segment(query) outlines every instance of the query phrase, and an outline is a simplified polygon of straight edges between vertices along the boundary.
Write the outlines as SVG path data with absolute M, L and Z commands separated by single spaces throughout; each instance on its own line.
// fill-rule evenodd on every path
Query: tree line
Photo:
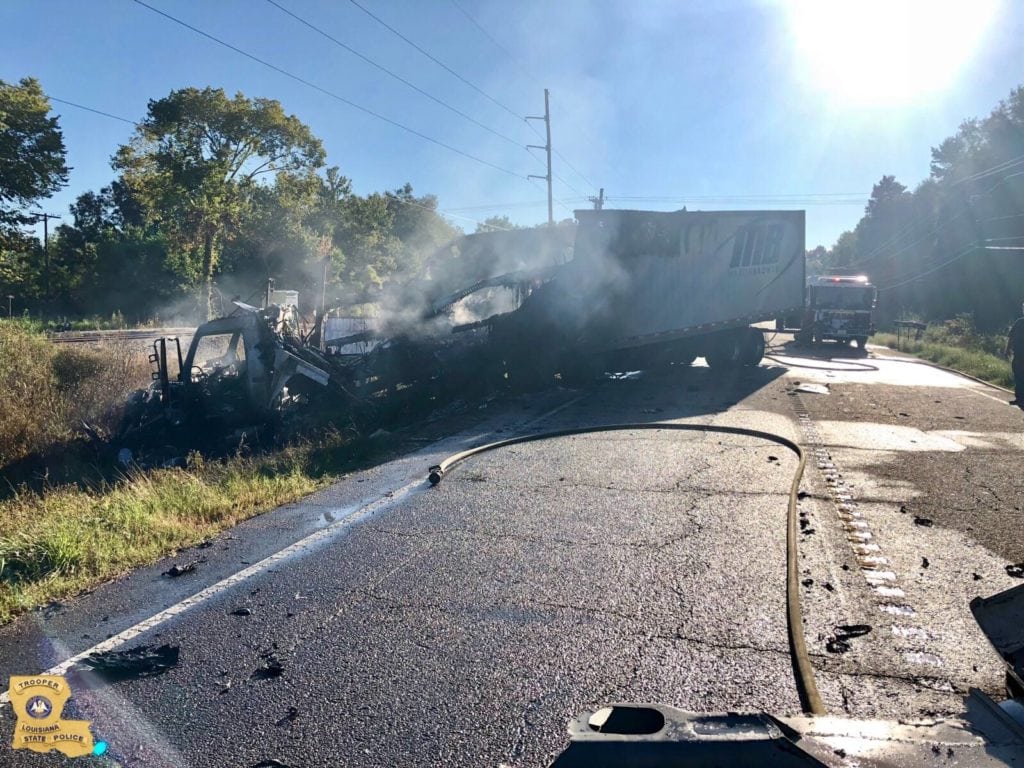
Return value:
M 229 299 L 255 300 L 272 277 L 279 287 L 298 290 L 309 309 L 323 297 L 329 302 L 364 296 L 399 271 L 414 273 L 430 253 L 463 232 L 438 213 L 436 196 L 416 194 L 409 184 L 391 191 L 357 195 L 337 166 L 328 166 L 322 142 L 295 116 L 286 114 L 277 100 L 226 95 L 221 88 L 184 88 L 151 102 L 128 142 L 119 148 L 111 161 L 114 177 L 107 186 L 81 194 L 70 207 L 70 221 L 53 229 L 46 247 L 26 228 L 36 220 L 29 209 L 68 183 L 66 151 L 59 123 L 38 81 L 27 77 L 16 84 L 0 81 L 0 294 L 17 296 L 18 307 L 46 315 L 88 316 L 121 313 L 130 321 L 150 319 L 200 319 L 230 308 Z M 508 228 L 507 218 L 496 217 L 480 224 L 478 230 Z
M 997 331 L 1020 314 L 1024 295 L 1024 86 L 1019 86 L 985 118 L 964 120 L 955 134 L 931 149 L 930 176 L 911 191 L 891 175 L 884 175 L 874 187 L 862 218 L 853 229 L 842 233 L 831 248 L 818 247 L 808 252 L 809 272 L 866 273 L 879 288 L 879 314 L 882 321 L 914 317 L 924 320 L 942 320 L 963 314 L 971 315 L 980 330 Z

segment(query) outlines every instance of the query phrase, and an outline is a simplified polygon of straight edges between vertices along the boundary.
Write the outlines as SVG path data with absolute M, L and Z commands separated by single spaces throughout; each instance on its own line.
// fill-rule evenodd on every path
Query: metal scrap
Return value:
M 93 653 L 75 665 L 74 670 L 80 672 L 88 672 L 108 682 L 160 675 L 178 665 L 180 646 L 165 644 L 158 647 L 143 645 L 124 650 Z
M 182 565 L 176 564 L 166 571 L 164 571 L 162 575 L 171 578 L 176 578 L 186 574 L 194 573 L 200 561 L 192 561 Z

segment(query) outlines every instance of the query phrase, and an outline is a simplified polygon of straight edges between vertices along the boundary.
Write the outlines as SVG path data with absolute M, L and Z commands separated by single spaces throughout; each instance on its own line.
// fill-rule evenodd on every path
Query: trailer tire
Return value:
M 855 338 L 856 345 L 859 350 L 866 350 L 867 342 L 869 337 L 861 336 Z
M 730 332 L 709 340 L 709 347 L 705 352 L 704 357 L 709 367 L 717 369 L 726 369 L 733 368 L 741 364 L 742 360 L 741 348 L 742 342 L 742 337 L 740 333 Z
M 750 327 L 743 331 L 739 347 L 739 361 L 742 366 L 753 367 L 759 365 L 764 355 L 765 349 L 765 341 L 763 332 L 759 329 Z

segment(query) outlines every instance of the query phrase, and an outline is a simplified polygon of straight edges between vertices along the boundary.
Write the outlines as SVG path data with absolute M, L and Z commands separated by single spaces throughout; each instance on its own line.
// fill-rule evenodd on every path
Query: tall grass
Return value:
M 84 490 L 69 486 L 49 490 L 43 494 L 26 492 L 0 502 L 0 625 L 23 611 L 67 596 L 209 538 L 217 532 L 261 512 L 315 491 L 333 477 L 321 454 L 337 447 L 339 438 L 331 436 L 320 443 L 294 446 L 270 455 L 207 463 L 193 455 L 187 469 L 135 471 L 122 480 L 99 489 Z
M 873 338 L 874 343 L 892 348 L 1007 388 L 1013 388 L 1013 378 L 1009 363 L 1001 354 L 1005 344 L 1005 336 L 978 334 L 970 317 L 961 315 L 945 322 L 928 326 L 921 339 L 903 337 L 901 342 L 894 333 L 877 333 Z
M 196 543 L 244 519 L 312 492 L 354 461 L 362 460 L 357 446 L 331 431 L 316 441 L 293 445 L 273 453 L 210 462 L 192 455 L 185 469 L 134 470 L 117 478 L 97 471 L 86 481 L 89 466 L 76 439 L 82 420 L 109 431 L 116 428 L 120 407 L 129 391 L 149 382 L 149 366 L 145 347 L 123 343 L 98 347 L 55 346 L 31 323 L 18 319 L 0 322 L 0 471 L 4 483 L 0 495 L 0 624 L 33 607 L 67 596 Z M 30 487 L 13 479 L 15 464 L 29 464 L 44 455 L 48 482 Z
M 27 321 L 15 319 L 0 322 L 0 468 L 34 453 L 48 452 L 73 440 L 79 432 L 83 421 L 108 430 L 115 428 L 120 406 L 129 392 L 148 383 L 150 368 L 144 347 L 126 342 L 114 342 L 95 347 L 54 345 Z

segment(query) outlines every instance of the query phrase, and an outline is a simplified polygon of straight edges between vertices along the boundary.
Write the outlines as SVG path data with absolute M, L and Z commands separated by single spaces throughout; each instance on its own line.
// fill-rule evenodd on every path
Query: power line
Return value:
M 441 209 L 415 202 L 399 198 L 388 194 L 386 198 L 400 204 L 420 208 L 436 214 L 441 214 L 454 218 L 472 222 L 478 225 L 484 225 L 484 222 L 473 218 L 452 213 L 451 210 L 461 210 L 459 209 Z M 508 231 L 508 228 L 498 227 L 491 228 Z
M 137 122 L 100 110 L 48 95 L 47 98 L 51 101 L 57 102 L 80 109 L 104 116 L 113 119 L 133 125 Z
M 362 112 L 445 149 L 481 164 L 518 178 L 523 178 L 522 174 L 516 172 L 495 164 L 429 136 L 356 103 L 299 76 L 285 70 L 195 27 L 140 0 L 133 0 L 138 4 L 165 18 L 274 71 Z
M 483 90 L 435 57 L 380 18 L 355 0 L 348 0 L 356 7 L 426 57 L 462 82 L 517 119 L 517 121 L 522 120 L 522 115 L 513 110 L 503 103 Z
M 521 143 L 481 122 L 450 104 L 438 98 L 397 74 L 391 70 L 349 46 L 315 25 L 284 7 L 274 0 L 267 0 L 267 2 L 292 18 L 331 41 L 338 46 L 378 69 L 429 99 L 492 134 L 504 140 L 517 146 L 521 146 Z
M 534 201 L 526 201 L 480 205 L 451 207 L 445 209 L 449 211 L 484 211 L 514 209 L 524 209 L 535 208 L 546 205 L 546 200 L 538 200 Z M 567 203 L 576 202 L 585 202 L 587 198 L 562 198 L 562 201 Z
M 891 258 L 906 251 L 969 213 L 970 209 L 965 207 L 959 212 L 936 225 L 923 235 L 905 246 L 893 252 L 886 254 L 885 251 L 905 236 L 911 234 L 916 227 L 916 223 L 909 224 L 896 234 L 878 246 L 865 256 L 845 266 L 849 267 L 866 263 L 884 255 Z M 1010 177 L 1004 177 L 977 196 L 985 196 L 991 193 Z M 987 223 L 987 220 L 976 223 Z
M 948 260 L 924 272 L 905 280 L 886 286 L 878 288 L 880 290 L 890 290 L 916 281 L 941 269 L 956 261 L 977 249 L 977 245 L 973 244 L 967 248 Z
M 560 160 L 592 189 L 597 189 L 597 187 L 579 171 L 553 146 L 552 151 Z M 530 128 L 539 138 L 543 138 L 538 129 L 531 124 L 527 123 Z M 579 194 L 581 193 L 573 188 L 566 182 L 560 179 L 562 183 L 571 188 Z
M 575 218 L 575 213 L 562 199 L 552 197 L 553 202 L 558 204 L 561 208 L 567 212 L 571 218 Z M 538 189 L 546 193 L 546 190 L 536 183 L 532 178 L 528 178 L 529 182 Z
M 553 178 L 561 183 L 578 196 L 582 197 L 586 197 L 586 195 L 563 178 L 552 171 Z M 531 153 L 530 155 L 539 161 L 541 159 Z M 552 152 L 555 152 L 554 147 L 552 147 Z
M 650 201 L 661 200 L 669 201 L 680 200 L 712 200 L 733 199 L 740 200 L 775 199 L 787 199 L 791 198 L 802 199 L 839 197 L 848 198 L 856 198 L 862 200 L 870 195 L 870 193 L 854 192 L 830 192 L 812 193 L 768 193 L 762 194 L 756 193 L 736 195 L 732 194 L 715 195 L 711 194 L 700 195 L 682 194 L 657 196 L 617 195 L 614 199 L 625 200 L 646 200 Z
M 1011 167 L 1024 163 L 1024 155 L 1019 156 L 1003 162 L 984 170 L 971 175 L 952 183 L 951 188 L 967 182 L 981 179 L 994 174 L 1002 170 L 1007 170 Z
M 450 0 L 451 4 L 458 10 L 495 46 L 500 50 L 512 61 L 532 80 L 538 85 L 542 85 L 536 77 L 523 65 L 519 59 L 515 56 L 498 41 L 470 14 L 455 0 Z M 591 188 L 596 190 L 597 186 L 572 165 L 557 149 L 552 148 L 552 152 L 571 170 Z M 540 137 L 539 132 L 532 124 L 530 128 Z M 564 185 L 571 187 L 563 180 Z
M 450 0 L 451 4 L 458 10 L 496 47 L 500 50 L 521 68 L 527 76 L 531 78 L 536 84 L 543 87 L 542 85 L 532 73 L 524 67 L 518 59 L 499 42 L 471 15 L 455 0 Z

